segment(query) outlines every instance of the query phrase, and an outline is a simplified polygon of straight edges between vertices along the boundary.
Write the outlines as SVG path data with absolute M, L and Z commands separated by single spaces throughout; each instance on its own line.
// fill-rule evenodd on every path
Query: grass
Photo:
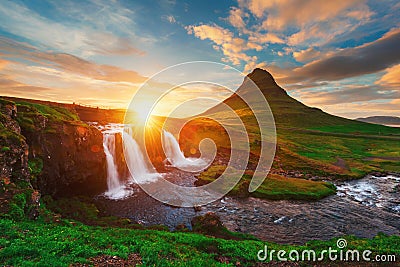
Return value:
M 87 125 L 81 121 L 76 113 L 66 108 L 53 105 L 48 105 L 36 103 L 32 103 L 27 101 L 21 100 L 16 100 L 15 103 L 17 107 L 17 120 L 23 132 L 27 132 L 44 131 L 47 133 L 55 133 L 57 132 L 56 128 L 63 123 L 69 123 L 74 125 L 87 127 Z
M 267 244 L 269 250 L 278 250 L 283 249 L 287 251 L 294 249 L 301 251 L 307 249 L 315 249 L 318 255 L 323 249 L 330 247 L 336 248 L 336 239 L 325 241 L 313 241 L 299 246 L 275 244 L 258 240 L 228 240 L 210 237 L 194 233 L 173 232 L 150 230 L 140 230 L 108 227 L 90 226 L 68 220 L 62 220 L 58 223 L 48 223 L 41 221 L 35 222 L 25 221 L 17 222 L 7 219 L 0 219 L 0 262 L 5 265 L 24 266 L 68 266 L 74 263 L 87 263 L 87 259 L 99 255 L 108 255 L 126 258 L 132 253 L 137 253 L 142 257 L 143 266 L 230 266 L 240 261 L 240 266 L 252 266 L 258 261 L 257 252 Z M 379 235 L 372 239 L 362 239 L 351 236 L 345 237 L 348 243 L 347 248 L 363 250 L 369 249 L 375 254 L 393 254 L 400 255 L 400 237 Z M 222 263 L 218 260 L 221 256 L 227 258 L 230 264 Z
M 64 121 L 79 121 L 79 119 L 78 115 L 65 108 L 56 106 L 52 106 L 41 104 L 33 103 L 22 101 L 17 101 L 16 104 L 17 104 L 17 108 L 20 109 L 30 110 L 34 113 L 43 115 L 51 121 L 53 122 Z M 25 112 L 27 111 L 22 111 Z
M 37 158 L 32 158 L 28 160 L 28 166 L 32 179 L 36 179 L 38 175 L 40 175 L 42 171 L 43 167 L 43 160 L 39 157 L 35 157 Z
M 325 170 L 329 173 L 343 176 L 356 177 L 362 176 L 369 172 L 376 171 L 391 171 L 396 172 L 400 171 L 400 143 L 398 140 L 370 139 L 356 136 L 350 137 L 343 137 L 319 135 L 310 135 L 306 133 L 291 131 L 286 132 L 282 131 L 281 137 L 284 141 L 282 142 L 284 147 L 288 147 L 293 153 L 298 155 L 298 163 L 302 158 L 315 160 L 322 164 L 326 165 Z M 334 168 L 334 164 L 338 158 L 343 159 L 347 164 L 349 168 L 347 169 Z M 292 162 L 291 168 L 298 168 L 296 162 Z M 282 155 L 283 153 L 277 154 Z
M 318 130 L 323 132 L 338 133 L 343 133 L 359 135 L 359 134 L 380 135 L 391 135 L 400 136 L 400 132 L 397 128 L 380 125 L 376 124 L 362 123 L 357 123 L 355 120 L 353 123 L 344 125 L 334 125 L 314 127 L 309 128 L 313 130 Z
M 1 112 L 0 115 L 0 144 L 2 148 L 1 151 L 3 153 L 10 151 L 12 145 L 20 145 L 21 143 L 25 138 L 20 134 L 11 130 L 4 126 L 5 125 L 1 122 L 2 116 Z
M 309 200 L 317 200 L 336 193 L 336 189 L 334 185 L 330 183 L 321 181 L 313 181 L 304 179 L 292 178 L 288 178 L 276 175 L 272 175 L 267 177 L 263 184 L 253 193 L 252 193 L 255 197 L 271 199 L 286 199 Z
M 321 181 L 314 181 L 296 178 L 288 178 L 278 175 L 270 174 L 256 191 L 249 194 L 252 196 L 260 198 L 277 200 L 280 199 L 313 200 L 317 200 L 336 193 L 336 189 L 334 185 L 330 183 Z M 218 176 L 222 174 L 225 169 L 225 166 L 215 164 L 199 175 L 198 179 L 204 183 L 208 183 L 214 181 Z M 242 178 L 240 182 L 232 190 L 229 194 L 235 196 L 247 196 L 248 186 L 252 176 L 247 172 Z

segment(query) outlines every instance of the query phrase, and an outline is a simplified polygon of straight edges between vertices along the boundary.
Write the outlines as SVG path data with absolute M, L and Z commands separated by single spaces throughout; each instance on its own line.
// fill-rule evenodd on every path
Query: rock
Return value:
M 96 194 L 106 190 L 106 168 L 105 155 L 102 149 L 96 149 L 102 146 L 102 134 L 95 127 L 76 125 L 66 122 L 61 123 L 52 125 L 53 132 L 44 130 L 33 132 L 26 132 L 24 128 L 22 131 L 27 136 L 27 141 L 31 148 L 31 154 L 41 158 L 43 161 L 43 168 L 42 172 L 38 177 L 37 185 L 43 194 L 49 194 L 55 196 L 68 196 L 82 194 Z
M 105 155 L 102 148 L 103 137 L 99 130 L 80 121 L 73 112 L 63 108 L 37 104 L 30 104 L 26 102 L 17 102 L 19 107 L 13 102 L 0 98 L 1 126 L 6 129 L 1 129 L 0 142 L 0 178 L 6 177 L 10 178 L 11 182 L 22 181 L 31 182 L 34 188 L 39 190 L 43 194 L 48 194 L 54 196 L 66 196 L 84 194 L 96 194 L 106 190 L 106 164 Z M 33 169 L 30 174 L 29 168 Z
M 220 219 L 216 214 L 212 212 L 209 212 L 202 216 L 200 216 L 194 217 L 191 222 L 193 231 L 206 234 L 214 234 L 219 232 L 223 229 L 225 229 Z
M 339 157 L 337 157 L 336 160 L 336 162 L 332 164 L 335 166 L 341 169 L 349 171 L 350 169 L 350 168 L 345 160 Z
M 40 199 L 41 195 L 38 190 L 36 190 L 32 192 L 30 200 L 28 204 L 30 208 L 28 216 L 29 219 L 33 220 L 37 219 L 39 215 Z
M 17 118 L 17 105 L 13 102 L 0 98 L 0 183 L 1 187 L 0 194 L 0 207 L 5 213 L 9 212 L 8 208 L 9 204 L 16 201 L 14 197 L 18 197 L 21 202 L 17 202 L 21 211 L 18 216 L 14 214 L 14 219 L 22 219 L 25 215 L 30 219 L 36 219 L 39 215 L 40 192 L 32 189 L 30 168 L 28 164 L 29 148 L 25 141 L 25 137 L 21 135 L 21 130 Z
M 237 194 L 237 197 L 242 198 L 246 198 L 250 196 L 249 188 L 250 182 L 249 180 L 245 180 L 240 183 Z
M 30 176 L 28 165 L 28 146 L 24 138 L 21 134 L 21 130 L 17 121 L 15 120 L 17 111 L 17 107 L 13 102 L 2 99 L 0 99 L 0 128 L 1 132 L 0 137 L 0 179 L 8 178 L 10 182 L 15 183 L 22 181 L 29 182 Z
M 193 207 L 195 212 L 198 212 L 202 210 L 202 207 L 200 206 L 196 206 L 194 207 Z

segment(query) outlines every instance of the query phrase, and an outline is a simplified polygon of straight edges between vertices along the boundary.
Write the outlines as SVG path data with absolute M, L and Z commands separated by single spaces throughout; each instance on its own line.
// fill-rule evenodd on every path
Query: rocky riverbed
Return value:
M 173 229 L 179 225 L 184 225 L 189 228 L 192 217 L 211 212 L 216 213 L 229 230 L 252 234 L 261 239 L 281 243 L 301 244 L 311 240 L 320 239 L 324 240 L 343 235 L 355 235 L 361 237 L 371 238 L 380 232 L 387 234 L 400 234 L 399 188 L 400 178 L 392 175 L 378 177 L 370 175 L 362 179 L 337 184 L 338 192 L 334 195 L 315 202 L 303 201 L 291 201 L 287 200 L 275 201 L 252 198 L 239 198 L 226 197 L 197 209 L 172 207 L 159 202 L 146 194 L 136 185 L 132 185 L 134 193 L 131 197 L 121 200 L 110 200 L 102 196 L 96 197 L 96 203 L 105 214 L 129 218 L 143 225 L 152 225 L 161 224 Z M 196 181 L 195 174 L 172 169 L 163 175 L 167 179 L 176 183 L 188 185 Z

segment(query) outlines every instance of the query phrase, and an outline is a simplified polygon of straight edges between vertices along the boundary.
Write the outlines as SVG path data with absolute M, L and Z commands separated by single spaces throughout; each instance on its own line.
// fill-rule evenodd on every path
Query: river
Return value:
M 318 201 L 291 201 L 287 200 L 275 201 L 259 199 L 250 197 L 245 199 L 239 198 L 226 197 L 202 207 L 200 211 L 196 211 L 192 208 L 180 208 L 168 206 L 150 197 L 135 184 L 131 185 L 133 189 L 133 195 L 123 200 L 110 200 L 103 196 L 96 197 L 96 202 L 105 214 L 129 218 L 138 223 L 145 225 L 166 225 L 172 230 L 178 225 L 182 224 L 189 228 L 192 217 L 211 212 L 216 213 L 229 230 L 251 234 L 261 239 L 281 243 L 301 244 L 311 240 L 318 239 L 324 240 L 343 235 L 355 235 L 360 237 L 371 238 L 380 232 L 391 235 L 400 235 L 400 210 L 399 191 L 400 177 L 390 176 L 379 177 L 370 176 L 357 180 L 338 184 L 338 191 L 336 195 L 330 196 Z M 179 171 L 172 171 L 164 177 L 171 181 L 178 182 L 182 179 L 195 181 L 195 176 Z
M 124 199 L 111 199 L 105 194 L 96 197 L 95 202 L 102 212 L 108 215 L 129 218 L 133 221 L 143 225 L 167 225 L 172 231 L 179 225 L 184 225 L 190 229 L 192 218 L 210 212 L 216 213 L 224 224 L 229 230 L 251 234 L 263 240 L 281 243 L 302 244 L 308 241 L 318 239 L 325 240 L 335 237 L 346 235 L 355 235 L 359 237 L 370 238 L 381 232 L 390 235 L 400 235 L 400 177 L 392 175 L 378 176 L 369 175 L 361 179 L 337 183 L 337 193 L 318 201 L 294 201 L 286 200 L 276 201 L 253 198 L 240 198 L 226 197 L 201 207 L 201 211 L 190 208 L 173 207 L 162 203 L 149 196 L 135 183 L 127 184 L 130 194 Z M 166 166 L 166 172 L 161 174 L 164 178 L 174 183 L 187 186 L 193 186 L 197 174 L 180 170 L 171 166 Z

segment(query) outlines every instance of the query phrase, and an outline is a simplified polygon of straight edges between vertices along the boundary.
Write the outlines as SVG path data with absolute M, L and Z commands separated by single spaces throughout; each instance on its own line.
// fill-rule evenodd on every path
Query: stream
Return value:
M 400 235 L 400 177 L 392 175 L 379 176 L 369 175 L 361 179 L 336 183 L 338 193 L 318 201 L 268 200 L 253 198 L 240 198 L 226 197 L 203 206 L 197 211 L 193 208 L 181 208 L 169 206 L 154 199 L 145 193 L 138 184 L 134 183 L 127 185 L 130 194 L 122 199 L 111 199 L 105 194 L 95 197 L 95 203 L 104 214 L 128 218 L 142 225 L 167 225 L 172 231 L 179 225 L 184 225 L 190 229 L 192 218 L 210 212 L 216 213 L 224 224 L 229 230 L 251 234 L 263 240 L 280 243 L 301 244 L 316 239 L 325 240 L 335 237 L 346 235 L 355 235 L 359 237 L 371 238 L 380 232 L 390 235 Z M 174 183 L 187 186 L 193 186 L 197 174 L 183 171 L 171 166 L 166 166 L 166 172 L 161 174 L 164 178 Z
M 338 187 L 338 193 L 318 201 L 292 201 L 286 200 L 276 201 L 253 198 L 240 199 L 226 197 L 204 206 L 197 212 L 192 208 L 179 208 L 166 205 L 149 196 L 136 185 L 132 185 L 135 193 L 130 197 L 122 200 L 110 200 L 102 196 L 96 197 L 96 202 L 106 214 L 127 218 L 144 225 L 166 225 L 172 230 L 177 226 L 182 224 L 191 229 L 191 218 L 210 212 L 216 213 L 224 224 L 229 230 L 251 234 L 263 240 L 284 243 L 301 244 L 311 240 L 319 239 L 324 240 L 343 235 L 355 235 L 360 237 L 371 238 L 380 232 L 390 235 L 400 235 L 400 209 L 399 192 L 395 192 L 395 187 L 399 187 L 400 177 L 389 176 L 377 177 L 372 175 L 359 180 L 342 183 Z M 175 176 L 179 179 L 195 178 L 177 171 L 166 176 Z

